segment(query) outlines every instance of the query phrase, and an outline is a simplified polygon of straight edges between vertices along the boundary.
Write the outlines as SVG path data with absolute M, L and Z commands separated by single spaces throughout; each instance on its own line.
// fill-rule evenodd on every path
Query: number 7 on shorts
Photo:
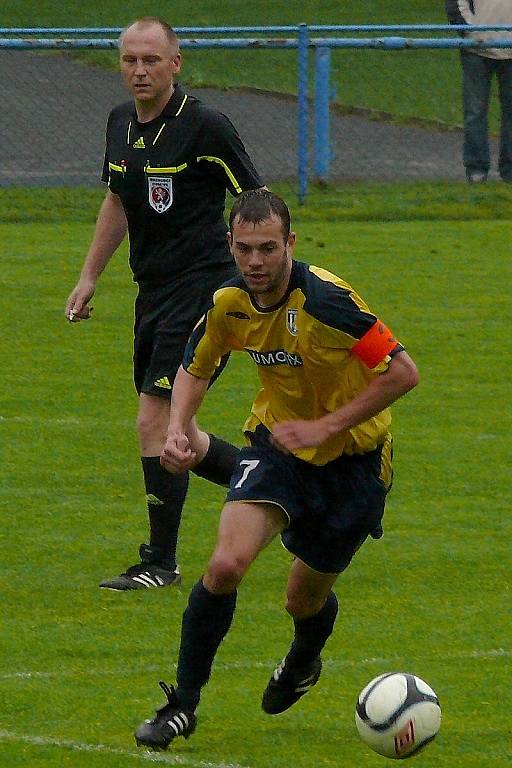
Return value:
M 256 468 L 260 462 L 260 460 L 240 460 L 240 466 L 245 465 L 242 476 L 234 487 L 235 488 L 240 488 L 246 480 L 250 472 Z

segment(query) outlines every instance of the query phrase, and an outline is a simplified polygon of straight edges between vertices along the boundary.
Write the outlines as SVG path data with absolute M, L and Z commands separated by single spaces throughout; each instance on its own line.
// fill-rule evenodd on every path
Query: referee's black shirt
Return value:
M 133 101 L 113 108 L 108 119 L 106 134 L 106 149 L 102 180 L 108 183 L 110 190 L 120 197 L 127 217 L 130 243 L 130 264 L 135 280 L 140 286 L 152 289 L 173 281 L 176 275 L 191 274 L 232 261 L 226 242 L 226 227 L 223 216 L 226 188 L 235 196 L 244 190 L 262 187 L 263 183 L 247 154 L 241 140 L 229 119 L 186 93 L 176 83 L 174 93 L 160 116 L 147 123 L 138 123 Z

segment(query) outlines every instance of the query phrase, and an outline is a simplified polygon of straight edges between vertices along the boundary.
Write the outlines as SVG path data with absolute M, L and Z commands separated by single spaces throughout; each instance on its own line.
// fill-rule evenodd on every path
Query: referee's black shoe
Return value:
M 313 687 L 317 683 L 321 673 L 322 665 L 321 658 L 317 657 L 307 665 L 299 667 L 294 666 L 286 656 L 274 671 L 263 694 L 262 701 L 262 709 L 268 714 L 280 714 L 289 708 Z
M 118 591 L 136 590 L 169 586 L 178 586 L 181 582 L 181 575 L 178 567 L 166 557 L 164 551 L 157 547 L 147 545 L 143 543 L 139 547 L 140 562 L 130 567 L 124 572 L 118 576 L 102 581 L 99 586 L 103 588 Z
M 195 714 L 181 707 L 177 699 L 174 687 L 160 681 L 159 685 L 167 696 L 168 702 L 158 709 L 154 717 L 143 722 L 137 729 L 134 735 L 137 745 L 156 751 L 165 751 L 174 738 L 182 736 L 186 739 L 195 731 L 197 720 Z

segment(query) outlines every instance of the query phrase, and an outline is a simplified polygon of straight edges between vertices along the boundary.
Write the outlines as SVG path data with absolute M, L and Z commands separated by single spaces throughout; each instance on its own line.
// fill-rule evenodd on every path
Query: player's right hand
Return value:
M 160 458 L 161 465 L 168 471 L 172 473 L 182 473 L 194 466 L 196 459 L 196 452 L 192 450 L 187 435 L 181 432 L 169 432 L 167 438 L 166 443 L 162 451 Z

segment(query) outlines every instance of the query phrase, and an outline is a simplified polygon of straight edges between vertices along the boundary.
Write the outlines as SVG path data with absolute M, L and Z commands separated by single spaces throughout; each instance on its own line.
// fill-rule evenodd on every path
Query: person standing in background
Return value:
M 460 52 L 463 75 L 464 136 L 463 157 L 467 181 L 471 183 L 479 183 L 487 181 L 490 165 L 488 115 L 493 74 L 497 77 L 501 110 L 501 129 L 498 168 L 501 180 L 512 183 L 512 47 L 494 48 L 462 48 Z M 490 40 L 510 40 L 512 46 L 512 31 L 471 31 L 471 25 L 512 25 L 512 0 L 444 0 L 450 24 L 467 24 L 469 30 L 462 35 L 481 41 Z

